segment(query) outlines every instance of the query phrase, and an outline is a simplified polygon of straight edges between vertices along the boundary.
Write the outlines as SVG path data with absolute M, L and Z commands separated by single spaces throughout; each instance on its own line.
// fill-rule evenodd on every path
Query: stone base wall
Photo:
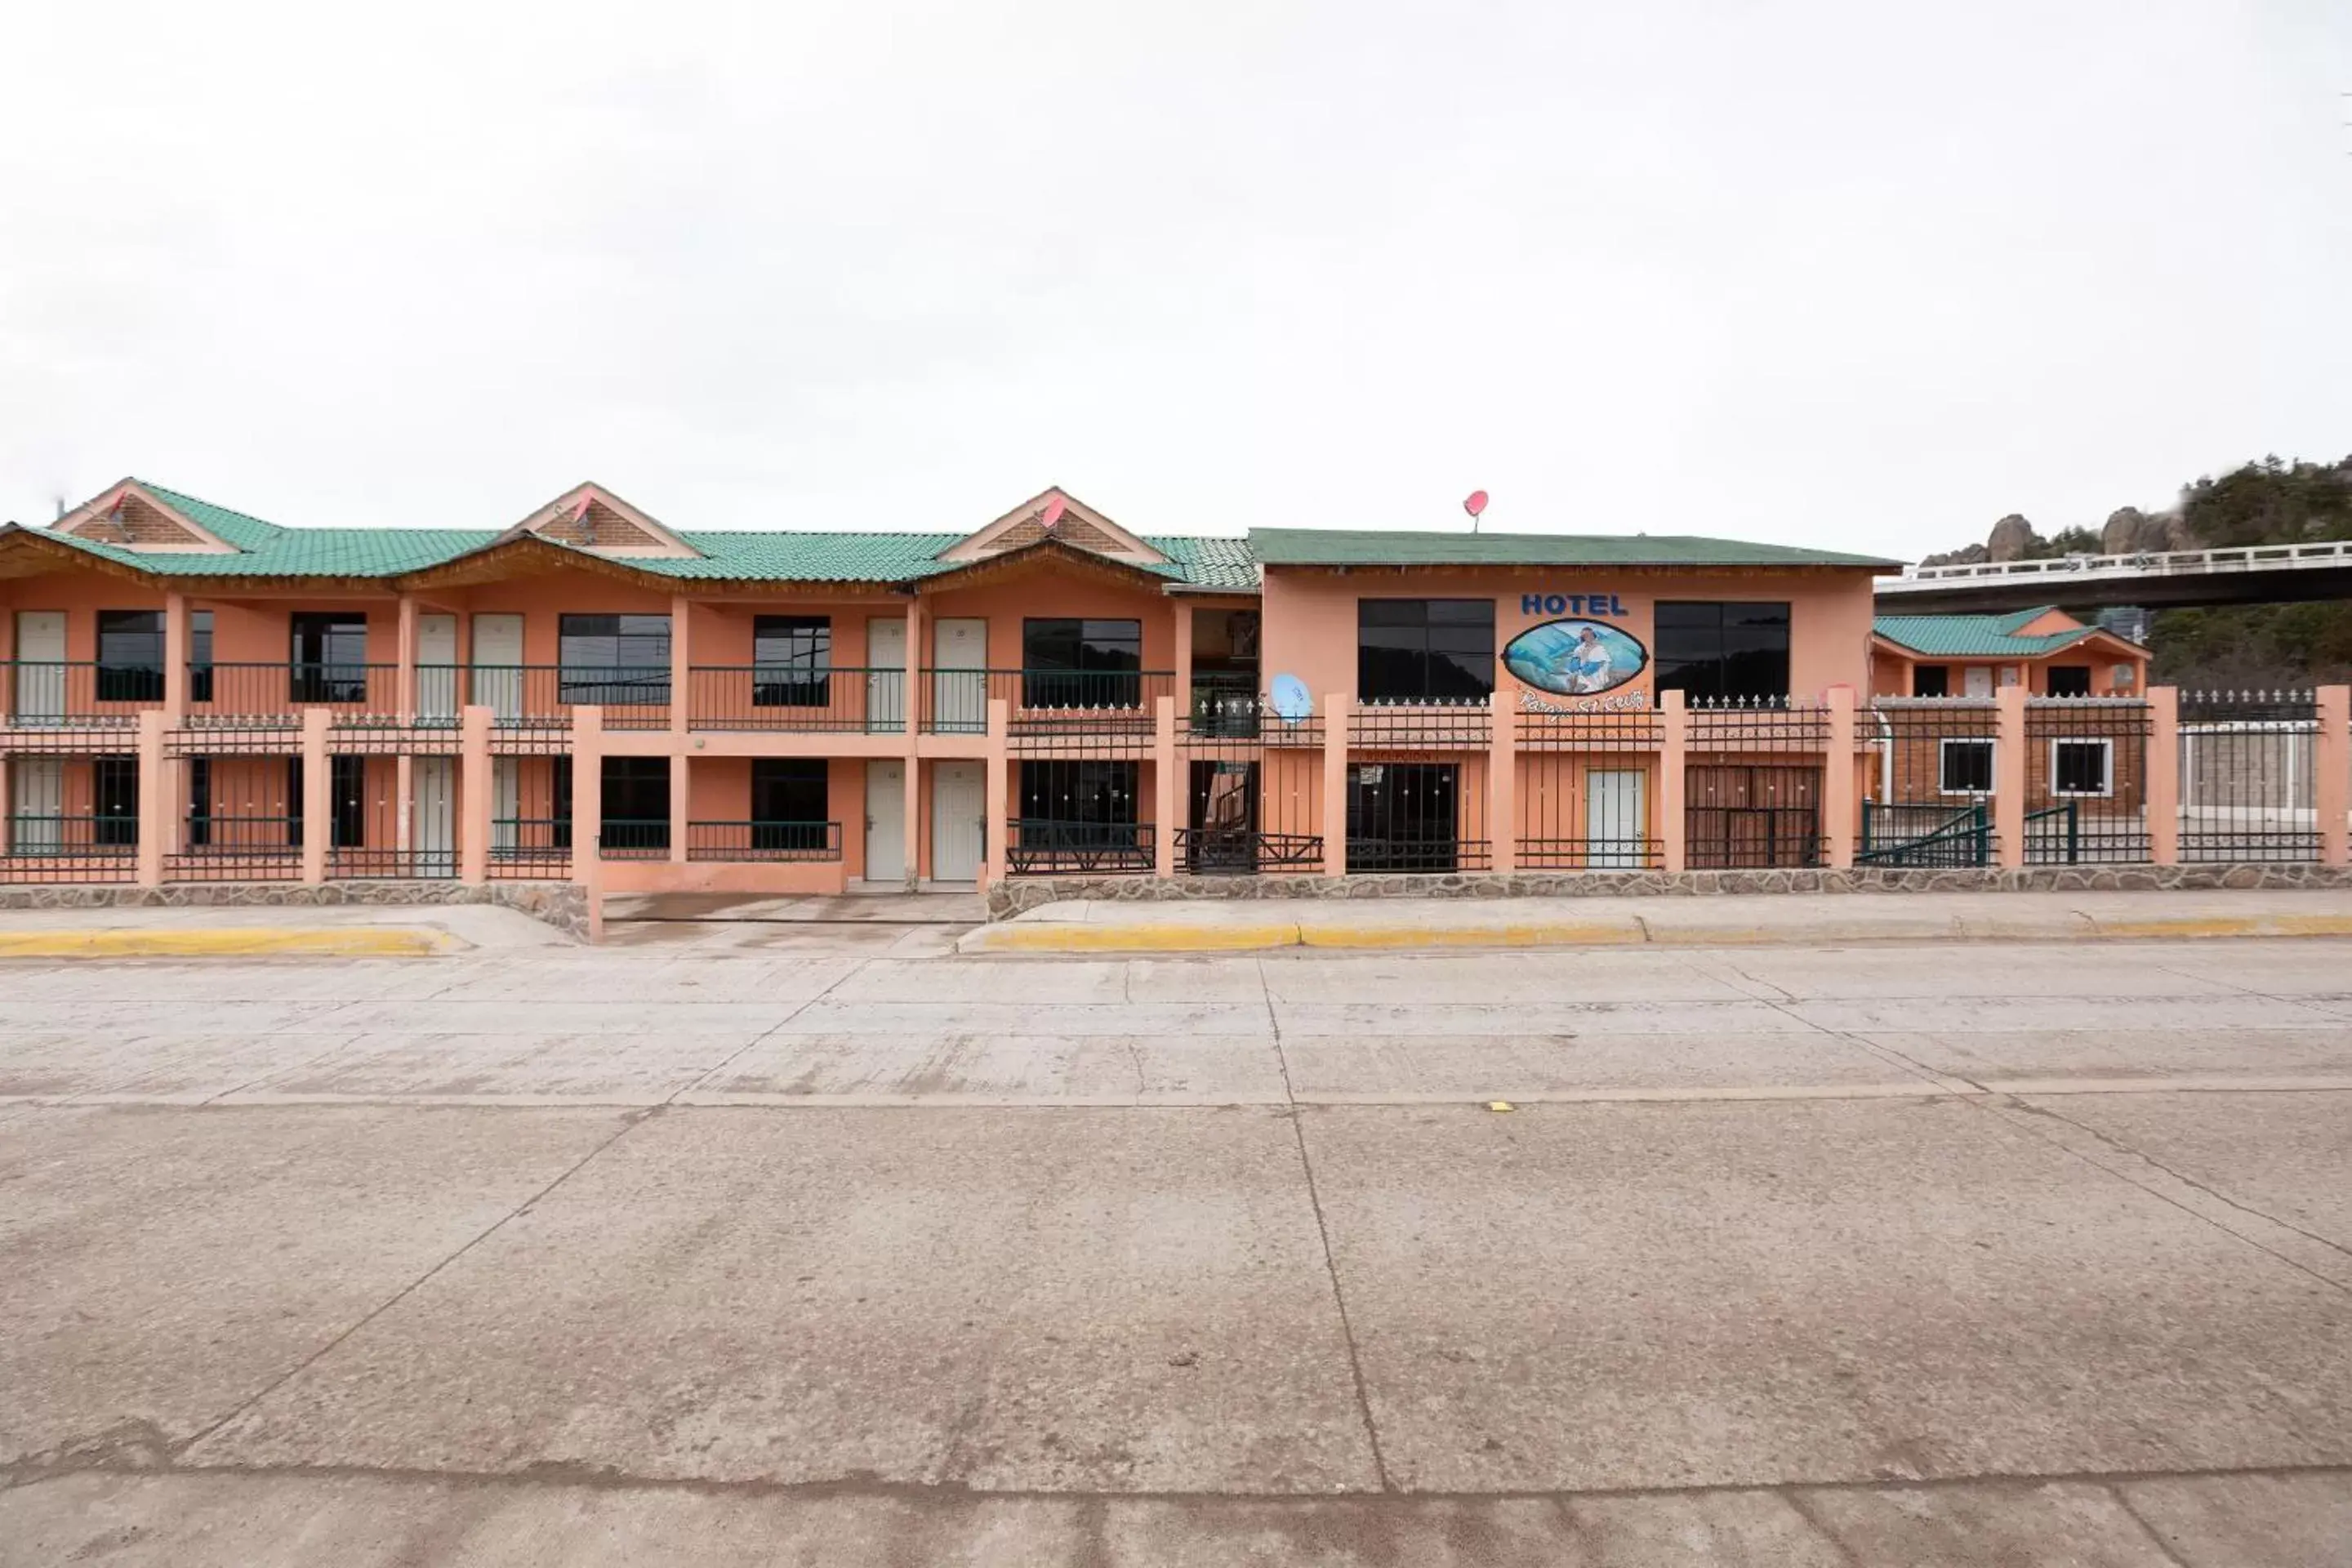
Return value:
M 514 909 L 584 942 L 592 940 L 588 891 L 579 885 L 562 882 L 496 882 L 478 886 L 441 879 L 334 881 L 318 885 L 278 882 L 179 883 L 155 888 L 121 885 L 64 884 L 0 887 L 0 910 L 119 908 L 397 907 L 488 905 Z
M 2302 864 L 2248 864 L 2086 866 L 2003 868 L 1885 868 L 1664 872 L 1646 871 L 1528 872 L 1510 874 L 1371 874 L 1343 876 L 1015 878 L 992 884 L 985 896 L 989 919 L 1003 920 L 1047 904 L 1068 900 L 1330 900 L 1407 897 L 1451 899 L 1735 895 L 1791 893 L 2174 890 L 2352 888 L 2352 868 Z

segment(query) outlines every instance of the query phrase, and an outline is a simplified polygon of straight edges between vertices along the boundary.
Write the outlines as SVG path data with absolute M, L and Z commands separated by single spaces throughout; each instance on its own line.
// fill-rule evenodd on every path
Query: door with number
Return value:
M 415 758 L 411 765 L 414 803 L 412 854 L 414 874 L 422 877 L 453 877 L 457 871 L 454 829 L 454 758 L 427 756 Z
M 1640 770 L 1601 770 L 1585 774 L 1587 863 L 1591 868 L 1638 868 L 1647 864 L 1643 774 Z
M 474 616 L 472 625 L 472 703 L 492 708 L 497 721 L 511 723 L 523 716 L 524 681 L 524 616 L 514 613 L 480 613 Z
M 898 732 L 904 729 L 906 703 L 907 637 L 904 617 L 870 617 L 867 624 L 866 730 L 876 732 Z
M 872 759 L 866 763 L 865 853 L 864 879 L 869 882 L 903 884 L 908 871 L 905 840 L 905 762 L 896 759 Z
M 459 674 L 457 654 L 457 619 L 453 614 L 428 614 L 418 616 L 416 649 L 416 705 L 419 722 L 446 728 L 457 722 L 459 709 Z
M 932 767 L 931 880 L 956 883 L 976 881 L 984 852 L 986 801 L 984 764 L 976 761 L 937 761 Z
M 64 611 L 18 611 L 16 617 L 14 718 L 20 724 L 52 724 L 61 721 L 66 712 L 66 669 L 67 629 Z
M 12 853 L 21 855 L 55 854 L 65 848 L 64 795 L 64 758 L 54 756 L 22 756 L 13 759 L 8 847 Z
M 979 733 L 985 731 L 987 718 L 987 620 L 976 617 L 941 618 L 936 625 L 930 728 L 937 732 Z

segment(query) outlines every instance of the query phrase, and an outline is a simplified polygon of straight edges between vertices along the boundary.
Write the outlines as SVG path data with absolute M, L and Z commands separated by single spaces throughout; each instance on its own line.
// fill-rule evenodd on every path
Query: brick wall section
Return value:
M 1124 553 L 1125 547 L 1092 525 L 1067 514 L 1049 531 L 1039 520 L 1033 519 L 1015 525 L 989 542 L 987 552 L 991 554 L 1035 543 L 1050 536 L 1080 548 L 1116 554 Z

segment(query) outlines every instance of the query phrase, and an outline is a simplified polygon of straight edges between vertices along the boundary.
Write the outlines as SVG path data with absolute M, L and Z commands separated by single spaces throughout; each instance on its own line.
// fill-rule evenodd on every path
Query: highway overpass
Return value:
M 2107 555 L 2072 555 L 2056 559 L 1906 568 L 1901 575 L 1876 581 L 1876 605 L 1882 614 L 1990 613 L 2056 605 L 2074 609 L 2132 605 L 2156 608 L 2242 604 L 2352 600 L 2352 540 L 2317 543 Z

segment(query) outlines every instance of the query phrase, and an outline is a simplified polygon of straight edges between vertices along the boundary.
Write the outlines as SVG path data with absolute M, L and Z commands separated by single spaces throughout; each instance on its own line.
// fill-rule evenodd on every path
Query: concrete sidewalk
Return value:
M 1047 905 L 966 934 L 957 945 L 966 953 L 1076 953 L 1234 952 L 1298 946 L 1360 950 L 1419 950 L 1617 946 L 1838 945 L 1875 942 L 2352 936 L 2352 890 L 2312 889 L 2206 892 L 1823 894 L 1472 900 L 1231 900 L 1170 901 L 1076 900 Z
M 427 957 L 472 951 L 577 946 L 567 934 L 517 910 L 490 905 L 326 905 L 68 908 L 0 911 L 0 960 L 319 957 L 345 959 Z

